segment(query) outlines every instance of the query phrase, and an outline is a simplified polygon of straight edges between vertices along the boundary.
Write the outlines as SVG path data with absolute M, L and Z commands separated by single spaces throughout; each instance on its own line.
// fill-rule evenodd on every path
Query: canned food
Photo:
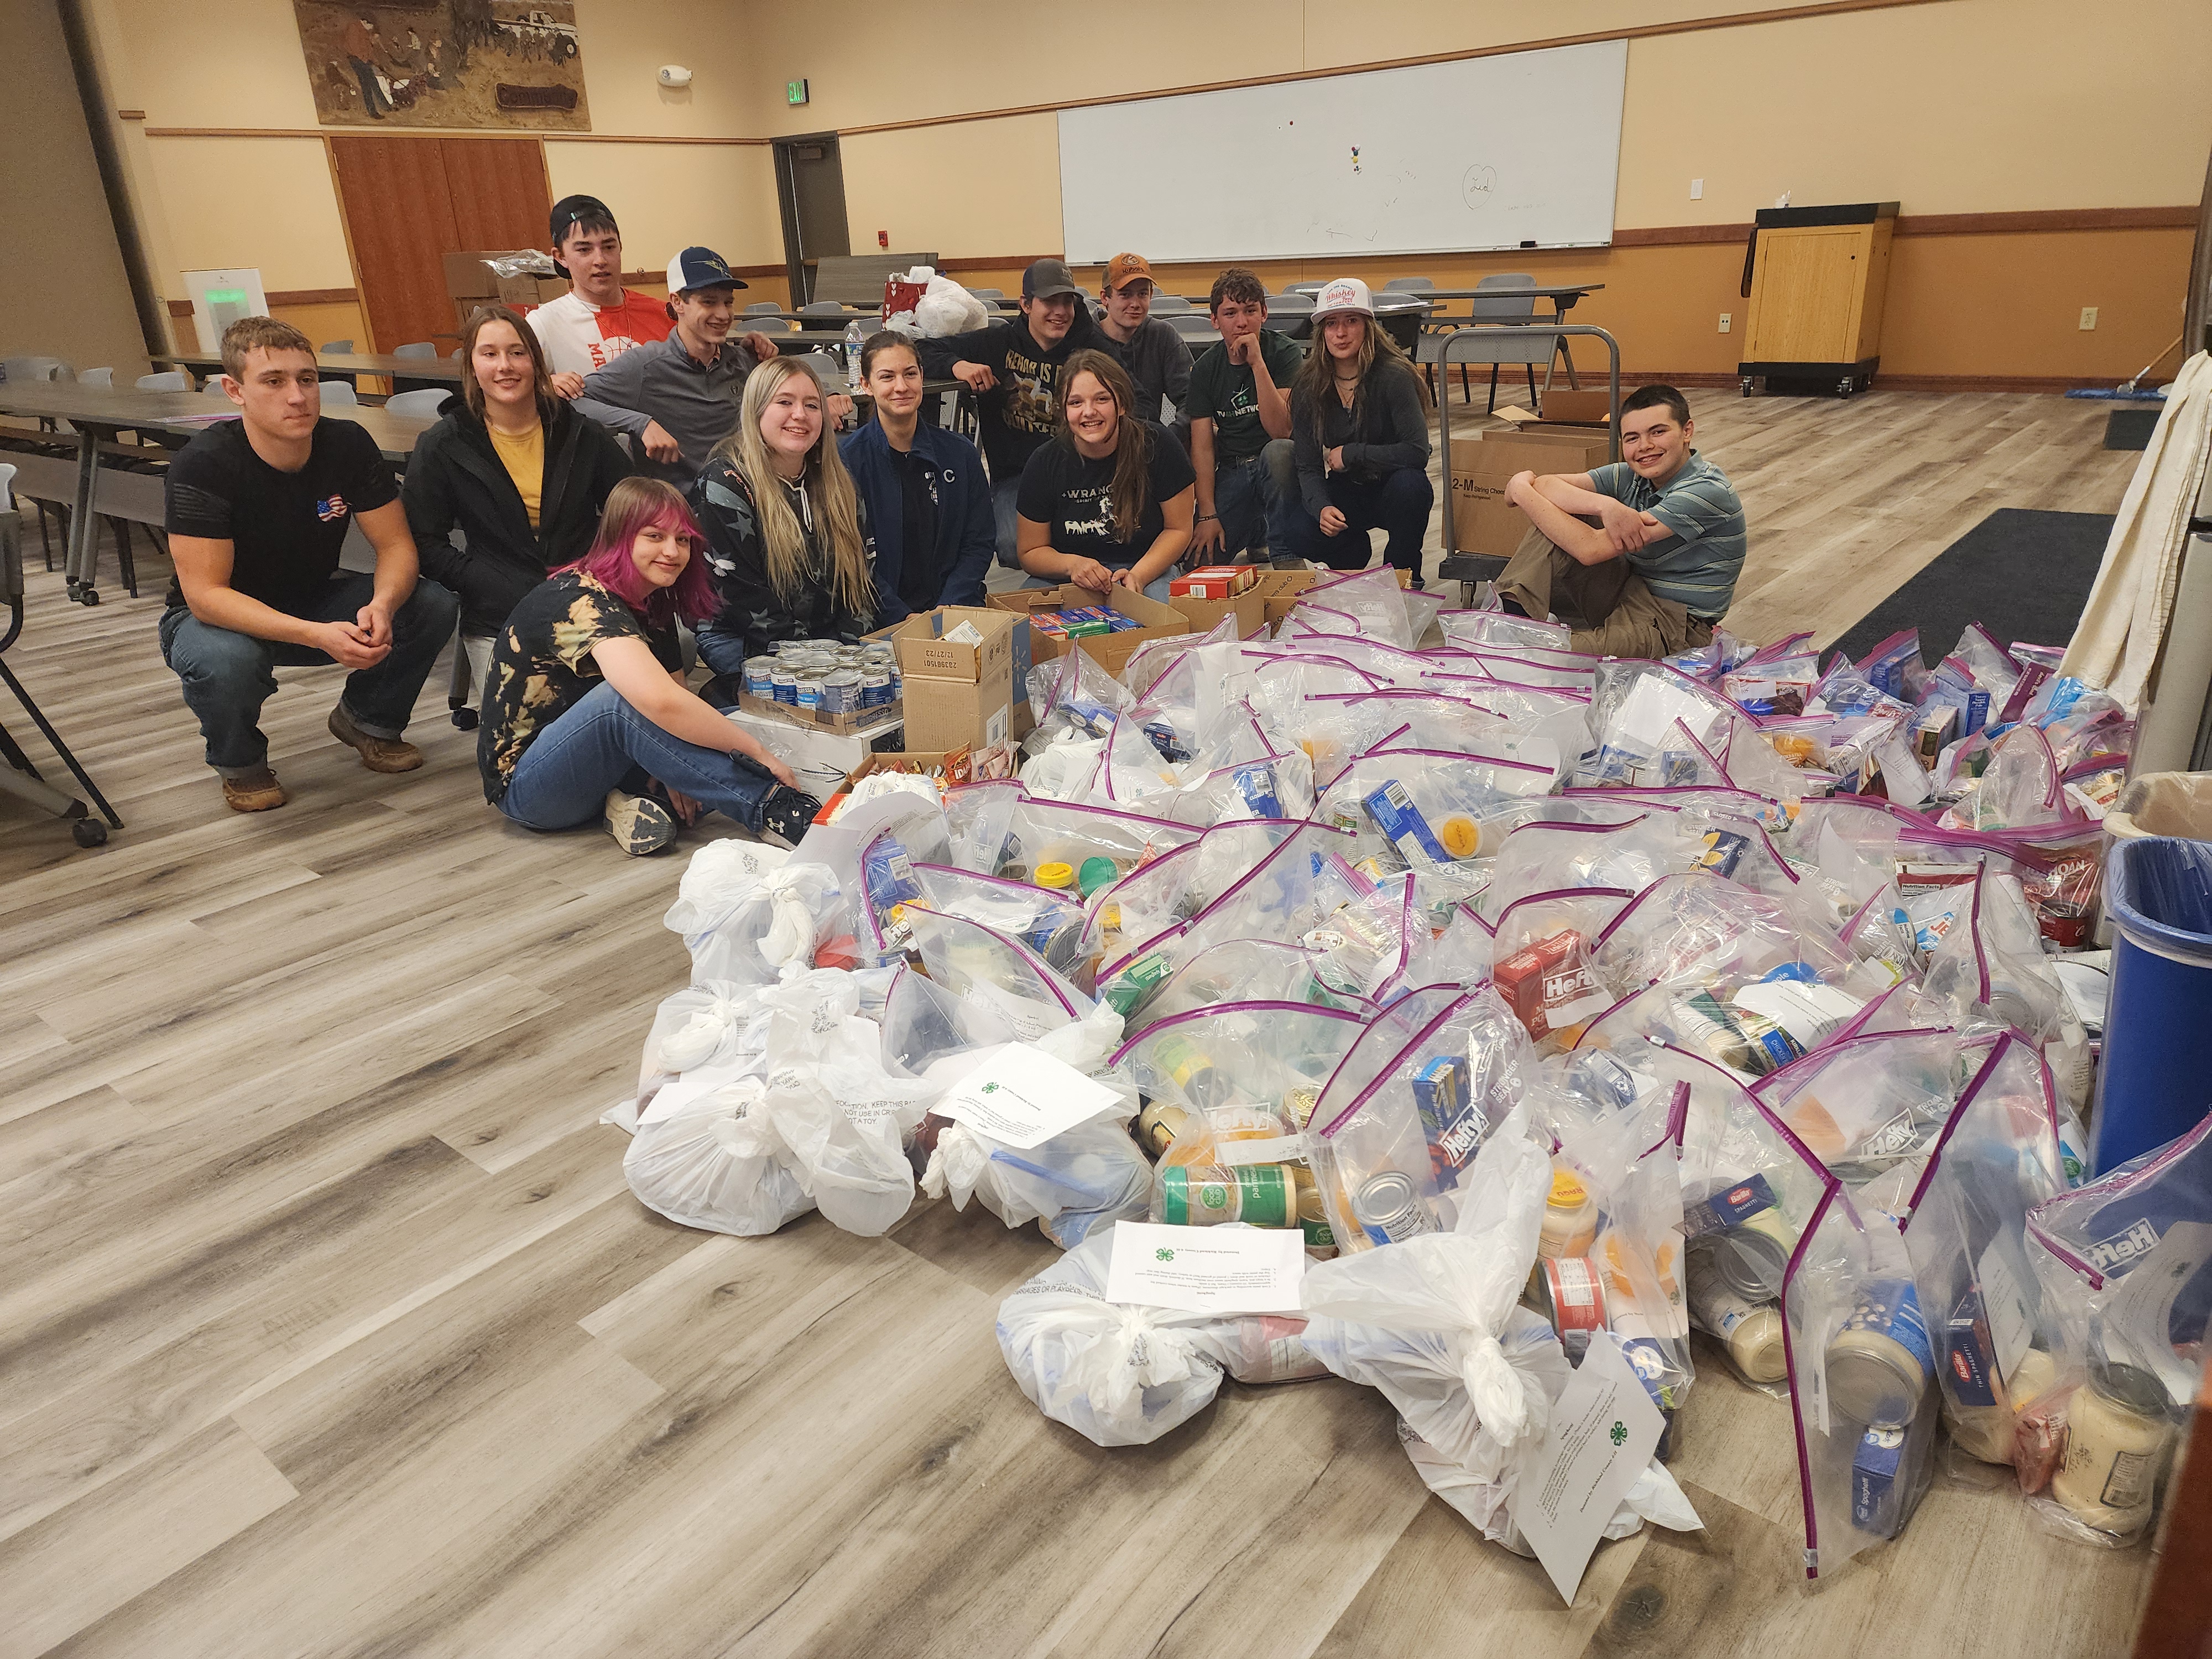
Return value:
M 887 670 L 890 678 L 890 701 L 895 703 L 902 700 L 902 673 L 895 662 L 889 665 Z
M 1159 1170 L 1163 1222 L 1171 1225 L 1206 1225 L 1234 1221 L 1262 1227 L 1285 1228 L 1297 1226 L 1295 1187 L 1287 1170 L 1280 1164 L 1256 1164 L 1230 1168 L 1219 1166 L 1167 1166 Z
M 1744 1182 L 1686 1207 L 1685 1224 L 1693 1245 L 1727 1289 L 1753 1302 L 1776 1300 L 1780 1293 L 1784 1274 L 1797 1237 L 1774 1200 L 1771 1187 L 1764 1175 L 1753 1175 Z
M 1593 1334 L 1607 1327 L 1607 1303 L 1601 1277 L 1595 1263 L 1586 1257 L 1539 1257 L 1538 1298 L 1540 1308 L 1552 1325 L 1571 1361 L 1579 1361 Z
M 1143 1109 L 1137 1121 L 1138 1139 L 1142 1148 L 1155 1159 L 1164 1154 L 1176 1137 L 1188 1133 L 1192 1127 L 1192 1115 L 1184 1106 L 1164 1101 L 1152 1101 Z
M 1386 1170 L 1367 1179 L 1352 1198 L 1352 1213 L 1373 1243 L 1379 1245 L 1437 1231 L 1437 1224 L 1410 1177 L 1398 1170 Z
M 859 709 L 861 677 L 857 670 L 840 669 L 824 676 L 822 686 L 820 710 L 823 714 L 850 714 Z
M 795 706 L 798 701 L 796 677 L 793 672 L 779 659 L 777 665 L 771 671 L 771 685 L 774 700 L 780 703 Z
M 773 673 L 770 659 L 752 658 L 745 660 L 742 669 L 742 686 L 744 693 L 766 700 L 772 700 L 774 696 Z
M 1068 890 L 1075 885 L 1076 872 L 1067 862 L 1053 861 L 1040 865 L 1036 870 L 1033 879 L 1036 885 L 1055 890 Z
M 805 711 L 818 712 L 821 707 L 823 684 L 823 678 L 817 673 L 795 677 L 794 690 L 797 707 Z
M 1908 1279 L 1871 1280 L 1862 1288 L 1851 1314 L 1826 1346 L 1825 1363 L 1829 1396 L 1838 1412 L 1847 1419 L 1875 1428 L 1902 1428 L 1916 1417 L 1934 1374 L 1932 1352 L 1914 1285 Z
M 862 671 L 860 679 L 860 707 L 875 708 L 887 705 L 891 701 L 890 675 L 879 668 L 868 668 Z

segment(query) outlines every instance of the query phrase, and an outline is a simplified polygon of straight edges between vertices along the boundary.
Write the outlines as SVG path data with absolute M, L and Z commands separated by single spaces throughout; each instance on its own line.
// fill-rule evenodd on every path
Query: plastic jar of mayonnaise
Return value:
M 2051 1484 L 2052 1496 L 2075 1517 L 2099 1531 L 2119 1536 L 2131 1535 L 2149 1522 L 2157 1483 L 2172 1435 L 2167 1391 L 2155 1376 L 2140 1368 L 2122 1364 L 2094 1365 L 2088 1381 L 2076 1389 L 2069 1403 L 2066 1451 Z

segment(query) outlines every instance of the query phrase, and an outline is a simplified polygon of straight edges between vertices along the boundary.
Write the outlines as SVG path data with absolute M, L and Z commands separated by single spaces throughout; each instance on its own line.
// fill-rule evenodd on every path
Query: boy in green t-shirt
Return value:
M 1209 293 L 1209 311 L 1223 340 L 1200 356 L 1192 368 L 1188 397 L 1181 410 L 1190 420 L 1191 457 L 1196 474 L 1196 520 L 1190 555 L 1192 563 L 1268 548 L 1285 551 L 1289 544 L 1275 517 L 1295 492 L 1285 488 L 1291 432 L 1289 389 L 1304 354 L 1290 337 L 1267 328 L 1267 293 L 1259 278 L 1247 269 L 1232 267 L 1220 273 Z M 1280 447 L 1278 464 L 1271 466 L 1269 451 Z

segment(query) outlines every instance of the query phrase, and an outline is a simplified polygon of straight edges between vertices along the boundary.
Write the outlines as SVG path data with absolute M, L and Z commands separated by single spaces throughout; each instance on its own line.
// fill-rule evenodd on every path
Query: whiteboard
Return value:
M 1129 249 L 1156 263 L 1597 246 L 1611 242 L 1627 53 L 1625 40 L 1065 110 L 1058 117 L 1064 244 L 1070 264 L 1097 264 Z

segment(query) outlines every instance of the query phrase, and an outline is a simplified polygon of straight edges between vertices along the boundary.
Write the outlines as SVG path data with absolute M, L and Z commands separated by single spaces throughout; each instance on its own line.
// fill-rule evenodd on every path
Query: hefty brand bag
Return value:
M 2079 1028 L 2056 975 L 2043 955 L 2035 915 L 2016 878 L 1981 868 L 1973 874 L 1963 918 L 1948 929 L 1932 953 L 1912 1012 L 1923 1024 L 1948 1023 L 1962 1029 L 2013 1029 L 2037 1041 L 2078 1039 Z
M 1297 939 L 1319 925 L 1355 894 L 1341 877 L 1341 855 L 1352 837 L 1316 823 L 1305 823 L 1296 830 L 1183 927 L 1181 937 L 1184 957 L 1212 945 L 1232 939 L 1265 938 Z
M 2034 1350 L 2022 1362 L 2035 1371 L 2013 1395 L 2031 1394 L 2018 1413 L 2014 1463 L 2040 1520 L 2079 1541 L 2118 1547 L 2152 1534 L 2175 1455 L 2203 1379 L 2212 1286 L 2212 1118 L 2175 1140 L 2038 1206 L 2027 1218 L 2028 1255 L 2040 1288 L 2035 1349 L 2050 1356 L 2048 1382 Z
M 1312 1159 L 1322 1204 L 1340 1250 L 1355 1252 L 1455 1227 L 1463 1195 L 1460 1190 L 1478 1151 L 1521 1097 L 1534 1061 L 1525 1034 L 1497 994 L 1486 988 L 1457 997 L 1431 1018 L 1344 1105 L 1324 1121 L 1316 1117 Z
M 1407 650 L 1416 645 L 1434 612 L 1423 606 L 1422 629 L 1416 630 L 1408 603 L 1410 596 L 1399 587 L 1395 569 L 1382 566 L 1316 583 L 1306 590 L 1293 614 L 1316 606 L 1352 619 L 1357 633 Z
M 1079 894 L 1088 880 L 1095 892 L 1100 878 L 1120 879 L 1164 854 L 1196 840 L 1199 833 L 1191 827 L 1143 814 L 1023 797 L 1005 811 L 1004 836 L 989 863 L 970 863 L 966 857 L 955 860 L 981 873 L 1034 884 L 1051 865 L 1066 866 Z
M 1901 1164 L 1918 1168 L 1942 1134 L 1970 1073 L 1956 1030 L 1945 1027 L 1872 1032 L 1842 1038 L 1762 1079 L 1753 1088 L 1756 1096 L 1832 1174 L 1853 1188 L 1862 1187 Z
M 1228 891 L 1304 826 L 1295 821 L 1241 820 L 1194 835 L 1191 841 L 1088 896 L 1085 947 L 1101 957 L 1100 974 L 1109 978 L 1170 932 L 1188 923 Z M 1278 934 L 1261 933 L 1250 937 L 1279 938 Z
M 1495 854 L 1510 831 L 1546 811 L 1542 802 L 1493 787 L 1493 769 L 1449 751 L 1385 750 L 1359 756 L 1327 787 L 1314 809 L 1316 820 L 1357 836 L 1355 858 L 1382 858 L 1383 868 L 1432 869 Z
M 1520 649 L 1533 647 L 1566 651 L 1572 632 L 1566 624 L 1516 616 L 1500 611 L 1471 610 L 1445 610 L 1436 618 L 1448 646 L 1472 648 Z
M 2012 1468 L 2018 1406 L 2049 1360 L 2031 1364 L 2040 1305 L 2040 1285 L 2027 1255 L 2026 1226 L 2028 1212 L 2065 1191 L 2055 1093 L 2047 1069 L 2031 1047 L 2008 1032 L 1998 1038 L 1962 1093 L 1905 1206 L 1904 1238 L 1930 1339 L 1943 1417 L 1955 1447 L 1981 1462 Z
M 1152 1022 L 1129 1037 L 1110 1059 L 1112 1068 L 1133 1079 L 1147 1103 L 1147 1121 L 1161 1122 L 1170 1135 L 1180 1121 L 1158 1116 L 1164 1107 L 1187 1113 L 1236 1106 L 1262 1108 L 1303 1129 L 1322 1087 L 1366 1024 L 1358 1012 L 1292 1002 L 1231 1002 L 1168 1016 Z M 1164 1138 L 1150 1150 L 1165 1150 Z
M 1592 965 L 1590 948 L 1634 897 L 1623 888 L 1566 888 L 1529 894 L 1507 906 L 1500 915 L 1492 943 L 1492 977 L 1498 992 L 1543 1054 L 1573 1047 L 1589 1021 L 1605 1011 L 1616 999 Z
M 1054 1028 L 1083 1018 L 1092 1008 L 1092 999 L 1048 965 L 1040 955 L 1018 939 L 986 925 L 913 903 L 907 907 L 915 949 L 930 979 L 945 990 L 1006 1023 L 1018 1040 L 1033 1042 Z
M 1316 953 L 1299 945 L 1259 939 L 1236 939 L 1206 948 L 1152 981 L 1125 973 L 1120 984 L 1127 986 L 1133 1029 L 1170 1015 L 1200 1011 L 1220 1004 L 1240 1000 L 1303 1004 L 1367 1015 L 1376 1011 L 1366 998 L 1334 988 L 1321 977 Z M 1101 988 L 1101 1000 L 1119 1006 L 1116 983 Z
M 939 864 L 920 863 L 909 866 L 922 902 L 944 914 L 977 921 L 1018 939 L 1086 994 L 1091 993 L 1096 961 L 1083 946 L 1085 910 L 1073 892 L 1054 890 Z

